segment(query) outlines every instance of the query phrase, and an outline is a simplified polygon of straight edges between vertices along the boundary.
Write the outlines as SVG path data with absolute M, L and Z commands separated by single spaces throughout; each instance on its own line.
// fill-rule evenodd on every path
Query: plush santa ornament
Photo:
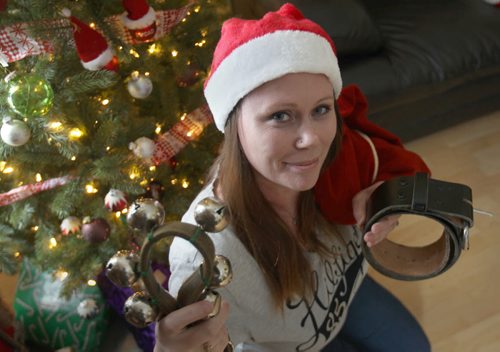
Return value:
M 156 30 L 156 15 L 154 9 L 148 4 L 147 0 L 122 0 L 123 7 L 127 10 L 122 14 L 121 19 L 124 25 L 129 31 L 133 39 L 139 42 L 145 42 L 153 40 Z
M 114 71 L 118 71 L 118 61 L 112 50 L 109 46 L 105 38 L 98 32 L 72 15 L 69 9 L 63 9 L 62 14 L 70 20 L 74 29 L 73 33 L 77 51 L 83 66 L 88 70 L 94 71 L 104 69 Z
M 352 224 L 356 221 L 353 214 L 352 199 L 357 193 L 378 181 L 404 175 L 411 175 L 417 172 L 429 172 L 428 168 L 419 156 L 405 149 L 397 137 L 372 123 L 367 119 L 367 102 L 359 88 L 350 85 L 342 90 L 342 81 L 333 41 L 320 26 L 304 17 L 297 8 L 290 4 L 285 4 L 278 11 L 267 13 L 261 20 L 248 20 L 233 18 L 224 23 L 220 40 L 215 50 L 210 74 L 205 83 L 204 93 L 218 129 L 223 132 L 229 114 L 240 100 L 253 90 L 265 83 L 290 73 L 312 73 L 325 75 L 332 84 L 343 121 L 343 137 L 342 148 L 337 158 L 320 176 L 315 189 L 316 200 L 326 218 L 336 223 Z

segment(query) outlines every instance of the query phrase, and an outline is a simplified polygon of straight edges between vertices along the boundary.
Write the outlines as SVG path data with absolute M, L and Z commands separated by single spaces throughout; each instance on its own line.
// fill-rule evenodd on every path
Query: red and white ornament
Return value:
M 106 209 L 107 209 L 114 212 L 120 211 L 126 208 L 127 206 L 127 200 L 125 194 L 121 190 L 115 189 L 110 189 L 108 193 L 106 195 L 104 200 Z
M 76 233 L 80 231 L 82 224 L 81 220 L 77 217 L 73 216 L 69 216 L 63 220 L 60 226 L 61 233 L 64 235 L 68 235 L 72 233 Z
M 87 70 L 93 71 L 103 69 L 114 71 L 118 71 L 118 61 L 112 50 L 105 39 L 101 34 L 91 27 L 77 18 L 71 15 L 71 11 L 66 8 L 62 10 L 62 14 L 70 20 L 74 29 L 73 34 L 77 50 L 79 56 L 82 64 Z
M 147 0 L 122 0 L 122 4 L 126 11 L 122 14 L 121 19 L 124 25 L 128 30 L 133 39 L 139 42 L 145 42 L 153 40 L 157 30 L 156 21 L 156 14 L 153 8 L 148 4 Z

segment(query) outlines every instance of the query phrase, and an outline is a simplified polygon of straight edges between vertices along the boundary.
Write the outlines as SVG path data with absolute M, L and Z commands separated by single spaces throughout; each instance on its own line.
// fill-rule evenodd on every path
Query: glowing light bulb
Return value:
M 57 244 L 57 240 L 53 237 L 49 240 L 49 249 L 52 249 L 56 247 L 58 243 Z
M 58 130 L 62 127 L 62 123 L 58 121 L 53 121 L 49 123 L 49 128 L 54 130 Z
M 172 50 L 171 53 L 172 57 L 177 57 L 179 53 L 177 50 Z
M 96 281 L 92 279 L 91 279 L 87 281 L 88 286 L 96 286 Z
M 9 174 L 13 172 L 14 172 L 14 168 L 9 166 L 8 166 L 4 168 L 3 171 L 4 174 Z
M 94 185 L 90 184 L 87 184 L 85 187 L 87 193 L 92 194 L 99 192 L 97 191 L 99 190 L 95 188 Z
M 136 58 L 139 58 L 140 56 L 138 52 L 133 49 L 130 49 L 129 53 Z
M 76 156 L 72 156 L 70 159 L 70 160 L 75 161 L 76 160 Z
M 150 166 L 149 169 L 150 171 L 154 172 L 156 170 L 156 166 L 152 165 L 154 166 Z
M 109 104 L 110 100 L 108 99 L 103 99 L 101 103 L 104 107 L 105 106 Z
M 185 178 L 182 182 L 182 186 L 185 190 L 186 189 L 189 187 L 189 183 Z
M 42 177 L 40 173 L 37 173 L 35 176 L 35 178 L 36 182 L 40 182 L 42 181 Z
M 81 137 L 82 137 L 83 133 L 80 129 L 76 128 L 74 128 L 70 130 L 69 134 L 70 138 L 77 139 Z

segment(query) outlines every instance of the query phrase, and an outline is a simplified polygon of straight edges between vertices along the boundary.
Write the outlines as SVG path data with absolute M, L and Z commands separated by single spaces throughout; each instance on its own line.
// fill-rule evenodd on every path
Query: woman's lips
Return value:
M 318 163 L 319 158 L 317 158 L 309 160 L 294 162 L 285 162 L 286 165 L 291 168 L 299 170 L 308 170 L 314 168 Z

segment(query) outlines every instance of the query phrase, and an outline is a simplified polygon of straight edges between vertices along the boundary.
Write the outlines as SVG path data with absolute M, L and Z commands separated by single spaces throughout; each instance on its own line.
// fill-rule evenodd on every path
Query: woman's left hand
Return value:
M 368 247 L 373 247 L 387 237 L 388 234 L 397 226 L 400 215 L 393 215 L 382 218 L 382 220 L 373 224 L 368 232 L 365 233 L 364 240 Z M 353 214 L 359 227 L 363 229 L 366 218 L 366 205 L 368 200 L 377 187 L 378 187 L 384 182 L 380 181 L 361 191 L 354 197 L 352 202 L 353 206 Z

